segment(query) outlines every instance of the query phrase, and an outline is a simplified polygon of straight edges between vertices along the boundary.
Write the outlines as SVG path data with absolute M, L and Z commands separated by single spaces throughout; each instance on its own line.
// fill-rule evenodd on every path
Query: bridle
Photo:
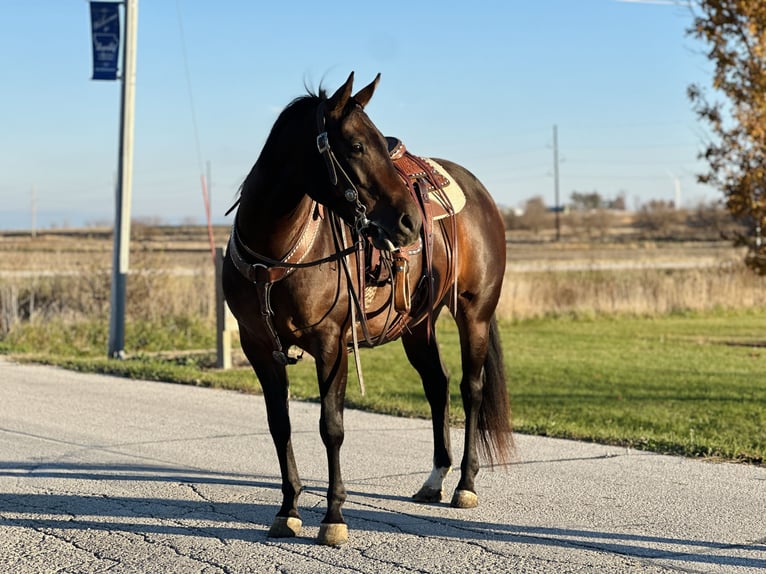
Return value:
M 296 245 L 284 259 L 277 260 L 255 252 L 245 245 L 239 236 L 236 215 L 232 229 L 229 244 L 235 266 L 247 279 L 256 282 L 263 272 L 271 270 L 267 278 L 272 282 L 278 281 L 296 269 L 310 267 L 339 260 L 356 251 L 363 243 L 363 231 L 373 224 L 366 218 L 366 207 L 361 203 L 356 186 L 335 155 L 330 146 L 328 134 L 325 128 L 325 102 L 321 101 L 317 109 L 317 127 L 319 132 L 316 138 L 317 148 L 325 161 L 331 185 L 338 188 L 338 171 L 342 174 L 346 184 L 344 198 L 349 202 L 354 204 L 355 217 L 353 227 L 357 234 L 357 238 L 353 245 L 322 258 L 304 262 L 305 253 L 294 259 L 289 255 L 295 254 L 304 237 L 311 236 L 311 241 L 305 247 L 305 251 L 309 250 L 317 231 L 311 221 L 317 222 L 323 218 L 324 210 L 322 205 L 314 200 L 311 210 L 312 216 L 304 228 Z M 242 251 L 259 262 L 252 264 L 248 263 L 241 255 Z M 239 199 L 227 213 L 239 204 Z
M 325 124 L 325 102 L 321 101 L 317 109 L 317 124 L 318 134 L 316 138 L 317 150 L 324 159 L 331 185 L 336 188 L 344 187 L 343 198 L 353 204 L 355 216 L 353 226 L 356 235 L 350 246 L 346 246 L 345 226 L 336 221 L 332 226 L 337 248 L 336 252 L 316 260 L 304 261 L 318 233 L 318 227 L 324 215 L 323 206 L 314 200 L 311 209 L 311 213 L 296 244 L 285 258 L 277 260 L 258 253 L 249 248 L 239 237 L 236 215 L 229 241 L 228 253 L 232 262 L 241 275 L 255 285 L 263 320 L 272 340 L 273 349 L 272 356 L 279 365 L 293 364 L 298 360 L 288 356 L 284 350 L 273 322 L 274 313 L 271 303 L 271 289 L 273 284 L 283 279 L 297 269 L 312 267 L 329 262 L 340 261 L 348 278 L 354 347 L 360 384 L 364 392 L 357 352 L 358 344 L 355 325 L 357 310 L 360 314 L 364 335 L 369 340 L 362 304 L 353 287 L 353 282 L 346 260 L 349 255 L 356 253 L 359 260 L 359 284 L 363 286 L 365 238 L 364 231 L 375 224 L 366 218 L 366 207 L 361 202 L 356 185 L 338 160 L 331 148 Z M 344 184 L 339 186 L 338 172 L 343 176 Z M 243 256 L 243 252 L 254 262 L 250 262 Z
M 353 227 L 360 235 L 373 224 L 366 218 L 366 207 L 361 203 L 356 185 L 338 160 L 331 147 L 328 133 L 326 129 L 325 107 L 325 101 L 321 101 L 317 108 L 316 119 L 318 134 L 316 138 L 316 143 L 318 151 L 323 158 L 326 166 L 330 182 L 333 187 L 339 187 L 338 171 L 345 181 L 343 195 L 347 202 L 354 204 L 355 219 Z

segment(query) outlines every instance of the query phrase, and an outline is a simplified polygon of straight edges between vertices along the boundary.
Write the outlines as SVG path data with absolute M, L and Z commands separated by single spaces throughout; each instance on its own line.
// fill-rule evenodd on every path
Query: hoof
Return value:
M 451 506 L 455 508 L 461 508 L 465 509 L 470 508 L 474 508 L 478 506 L 478 496 L 473 492 L 465 490 L 456 490 L 451 502 Z
M 339 546 L 348 542 L 348 528 L 346 524 L 340 523 L 336 523 L 330 524 L 322 523 L 319 532 L 317 539 L 318 544 L 330 546 Z
M 418 492 L 414 494 L 412 498 L 416 502 L 424 503 L 428 503 L 441 502 L 443 495 L 443 491 L 440 489 L 435 489 L 424 485 Z
M 293 517 L 286 517 L 276 516 L 268 533 L 269 538 L 285 538 L 297 536 L 300 532 L 302 525 L 301 519 Z

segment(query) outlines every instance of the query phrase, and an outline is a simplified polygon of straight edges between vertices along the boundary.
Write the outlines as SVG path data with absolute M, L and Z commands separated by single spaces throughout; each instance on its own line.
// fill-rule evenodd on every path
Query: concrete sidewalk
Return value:
M 650 454 L 612 447 L 517 435 L 518 461 L 506 470 L 482 470 L 478 478 L 480 507 L 457 511 L 446 504 L 418 505 L 408 500 L 431 471 L 431 434 L 429 421 L 394 418 L 349 410 L 346 414 L 346 439 L 342 453 L 349 498 L 344 511 L 350 530 L 350 544 L 338 549 L 313 544 L 323 512 L 326 483 L 325 453 L 318 434 L 318 405 L 292 402 L 295 453 L 306 490 L 301 499 L 304 528 L 298 539 L 274 541 L 265 536 L 281 497 L 276 459 L 266 424 L 263 398 L 238 393 L 73 373 L 45 366 L 19 365 L 0 359 L 0 571 L 18 573 L 59 572 L 283 572 L 313 574 L 327 572 L 446 573 L 471 572 L 766 572 L 766 468 L 720 464 Z M 455 453 L 459 455 L 463 438 L 457 429 L 453 434 Z M 455 472 L 448 478 L 447 502 L 458 479 Z

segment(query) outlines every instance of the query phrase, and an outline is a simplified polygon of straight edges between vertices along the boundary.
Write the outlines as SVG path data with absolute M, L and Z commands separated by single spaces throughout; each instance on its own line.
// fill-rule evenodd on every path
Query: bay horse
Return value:
M 500 293 L 506 259 L 504 225 L 496 205 L 483 185 L 463 167 L 445 160 L 436 160 L 465 193 L 465 208 L 434 225 L 425 214 L 391 158 L 388 142 L 364 112 L 381 76 L 352 96 L 354 72 L 331 96 L 323 88 L 292 101 L 277 118 L 257 160 L 240 188 L 237 210 L 224 263 L 222 281 L 226 300 L 238 323 L 241 345 L 262 387 L 270 430 L 276 449 L 282 480 L 282 503 L 268 533 L 272 537 L 296 536 L 302 525 L 297 502 L 302 489 L 291 444 L 287 365 L 295 360 L 285 350 L 294 346 L 314 357 L 321 400 L 320 431 L 328 461 L 327 509 L 316 542 L 333 546 L 347 542 L 349 532 L 340 509 L 347 498 L 341 472 L 340 452 L 344 437 L 343 415 L 349 348 L 361 330 L 366 343 L 379 344 L 400 337 L 409 360 L 421 378 L 432 416 L 434 448 L 432 473 L 413 498 L 420 502 L 440 502 L 444 480 L 452 465 L 449 423 L 449 385 L 432 324 L 442 307 L 449 304 L 459 330 L 462 366 L 461 395 L 465 413 L 465 437 L 460 479 L 451 504 L 468 509 L 479 504 L 474 482 L 480 465 L 479 453 L 492 464 L 507 462 L 512 446 L 509 402 L 495 312 Z M 373 251 L 385 262 L 412 245 L 418 246 L 379 276 L 371 293 L 364 287 Z M 404 297 L 406 301 L 393 309 L 391 300 Z

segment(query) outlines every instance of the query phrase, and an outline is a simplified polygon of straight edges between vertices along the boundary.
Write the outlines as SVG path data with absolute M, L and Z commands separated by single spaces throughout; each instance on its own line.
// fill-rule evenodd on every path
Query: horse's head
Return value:
M 358 231 L 368 236 L 377 248 L 391 250 L 417 242 L 422 222 L 418 207 L 396 170 L 390 157 L 386 140 L 364 111 L 374 92 L 380 78 L 380 74 L 367 86 L 352 96 L 353 71 L 348 79 L 332 96 L 320 102 L 317 110 L 318 150 L 325 160 L 330 186 L 319 186 L 329 192 L 330 197 L 315 197 L 318 201 L 325 203 L 348 222 L 356 226 Z

